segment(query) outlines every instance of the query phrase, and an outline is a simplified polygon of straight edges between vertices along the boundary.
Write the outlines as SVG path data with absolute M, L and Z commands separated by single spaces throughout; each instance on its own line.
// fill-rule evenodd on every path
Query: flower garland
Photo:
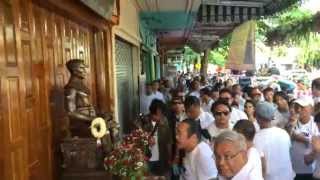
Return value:
M 105 159 L 105 169 L 111 173 L 118 176 L 128 177 L 135 178 L 143 177 L 146 173 L 147 169 L 147 163 L 148 159 L 145 151 L 152 142 L 149 133 L 139 128 L 133 131 L 129 134 L 125 136 L 121 144 L 117 145 L 117 146 Z
M 99 140 L 100 139 L 105 135 L 110 133 L 109 132 L 107 129 L 105 121 L 103 118 L 97 117 L 99 118 L 95 118 L 91 123 L 91 127 L 90 125 L 92 135 Z

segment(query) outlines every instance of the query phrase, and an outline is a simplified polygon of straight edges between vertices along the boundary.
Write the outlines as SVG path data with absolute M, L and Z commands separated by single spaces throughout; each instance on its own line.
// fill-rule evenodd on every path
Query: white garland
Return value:
M 90 125 L 92 135 L 99 140 L 100 139 L 105 135 L 110 133 L 109 132 L 107 129 L 106 124 L 104 119 L 100 117 L 97 117 L 99 118 L 95 118 L 91 123 L 91 127 Z

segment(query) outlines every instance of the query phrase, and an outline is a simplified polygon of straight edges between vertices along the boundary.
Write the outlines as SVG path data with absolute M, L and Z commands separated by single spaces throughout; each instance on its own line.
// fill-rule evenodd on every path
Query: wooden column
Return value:
M 208 62 L 208 58 L 210 51 L 210 49 L 206 49 L 204 52 L 204 55 L 201 60 L 201 65 L 200 74 L 206 77 L 207 77 Z

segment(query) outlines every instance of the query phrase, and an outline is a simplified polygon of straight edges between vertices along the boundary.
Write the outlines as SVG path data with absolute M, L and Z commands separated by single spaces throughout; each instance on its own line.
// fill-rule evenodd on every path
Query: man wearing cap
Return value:
M 271 122 L 274 118 L 275 111 L 275 107 L 271 104 L 267 102 L 263 101 L 264 102 L 259 102 L 256 106 L 256 117 L 261 129 L 254 137 L 254 145 L 260 153 L 264 155 L 266 161 L 265 180 L 291 180 L 296 176 L 292 168 L 292 165 L 290 157 L 290 150 L 291 144 L 290 137 L 286 131 L 280 128 L 271 126 Z
M 291 154 L 293 166 L 293 168 L 297 174 L 295 180 L 304 179 L 302 180 L 312 179 L 312 164 L 306 165 L 304 161 L 304 156 L 307 152 L 311 143 L 312 136 L 318 136 L 319 132 L 318 128 L 311 115 L 312 111 L 313 100 L 309 97 L 302 97 L 295 101 L 299 115 L 299 118 L 291 133 L 292 140 L 292 150 Z

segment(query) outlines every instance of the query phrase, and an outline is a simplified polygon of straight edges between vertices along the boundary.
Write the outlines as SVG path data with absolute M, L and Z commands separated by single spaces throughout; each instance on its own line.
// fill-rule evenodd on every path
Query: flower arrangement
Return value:
M 124 137 L 124 142 L 127 144 L 132 144 L 134 147 L 142 149 L 142 150 L 146 148 L 147 146 L 152 145 L 153 140 L 151 138 L 149 133 L 145 131 L 140 128 L 133 131 L 128 135 Z
M 111 173 L 115 175 L 125 177 L 129 177 L 132 179 L 141 178 L 145 175 L 147 168 L 146 162 L 148 159 L 146 156 L 145 149 L 148 149 L 148 147 L 152 141 L 149 137 L 150 137 L 148 132 L 146 132 L 139 128 L 130 133 L 129 135 L 125 136 L 121 144 L 118 144 L 114 150 L 105 158 L 105 169 Z

